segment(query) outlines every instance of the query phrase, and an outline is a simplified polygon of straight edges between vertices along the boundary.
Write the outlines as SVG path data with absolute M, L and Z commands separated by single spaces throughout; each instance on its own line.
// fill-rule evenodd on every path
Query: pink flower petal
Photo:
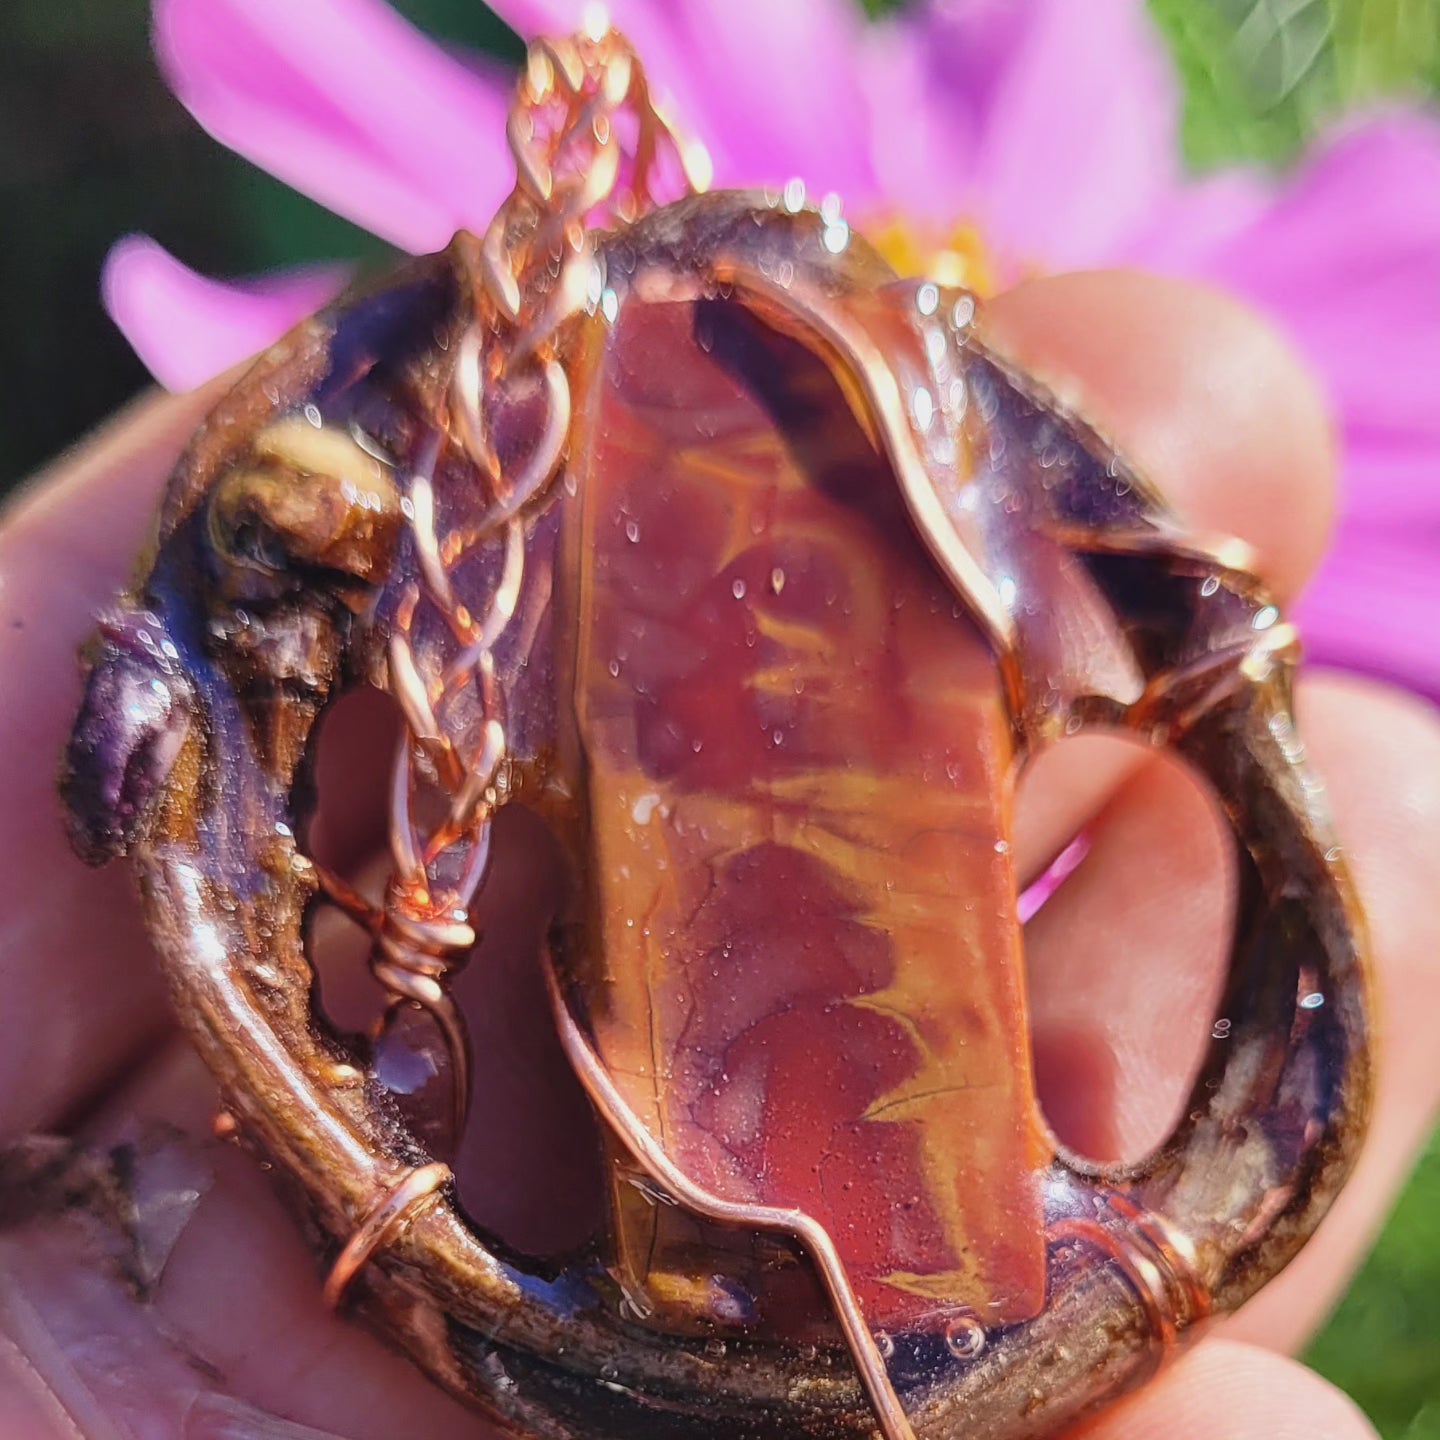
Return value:
M 707 109 L 716 130 L 717 175 L 731 183 L 780 185 L 793 176 L 801 177 L 815 194 L 833 190 L 854 206 L 866 203 L 874 195 L 875 183 L 869 156 L 870 119 L 857 76 L 864 22 L 852 0 L 730 0 L 722 6 L 707 0 L 679 0 L 670 10 L 692 54 L 705 59 L 710 90 Z
M 863 57 L 865 86 L 873 119 L 871 147 L 879 182 L 892 210 L 947 226 L 975 219 L 975 162 L 999 87 L 1030 20 L 1030 8 L 1004 0 L 939 0 L 874 28 Z
M 1054 270 L 1105 263 L 1121 238 L 1137 230 L 1150 209 L 1178 183 L 1176 128 L 1178 85 L 1167 55 L 1139 0 L 1032 0 L 1025 5 L 1006 0 L 936 0 L 895 24 L 870 61 L 869 81 L 875 116 L 876 165 L 883 185 L 904 210 L 950 223 L 976 222 L 1008 274 L 1035 268 Z
M 977 217 L 991 244 L 1014 264 L 1059 270 L 1103 264 L 1119 243 L 1179 181 L 1179 87 L 1172 63 L 1140 0 L 1035 0 L 1024 8 L 1027 24 L 1013 36 L 1005 68 L 996 76 L 988 102 L 974 173 Z
M 177 391 L 191 390 L 271 344 L 296 323 L 332 298 L 346 282 L 344 270 L 329 269 L 298 273 L 243 286 L 227 285 L 201 276 L 181 264 L 147 236 L 129 236 L 117 243 L 108 254 L 102 278 L 102 295 L 106 309 L 152 374 L 167 388 Z
M 1336 665 L 1398 683 L 1440 702 L 1440 570 L 1440 527 L 1433 523 L 1426 529 L 1382 537 L 1341 536 L 1341 541 L 1297 610 L 1309 657 L 1316 662 Z
M 1423 416 L 1418 416 L 1409 432 L 1359 423 L 1346 424 L 1342 437 L 1344 455 L 1348 463 L 1345 481 L 1344 530 L 1385 534 L 1425 527 L 1440 548 L 1440 444 L 1432 434 L 1425 433 Z M 1436 549 L 1435 570 L 1440 580 L 1440 549 Z
M 174 91 L 211 135 L 306 194 L 403 248 L 419 252 L 441 248 L 458 227 L 484 228 L 514 178 L 504 142 L 505 93 L 432 43 L 377 0 L 155 0 L 156 51 Z
M 1310 361 L 1330 396 L 1341 443 L 1341 507 L 1335 547 L 1301 609 L 1312 656 L 1385 676 L 1440 698 L 1440 411 L 1440 121 L 1413 112 L 1350 125 L 1315 152 L 1267 209 L 1206 253 L 1190 254 L 1178 268 L 1226 286 L 1274 319 Z
M 1266 213 L 1189 270 L 1224 284 L 1276 318 L 1309 358 L 1328 386 L 1346 431 L 1423 433 L 1440 441 L 1440 147 L 1440 121 L 1419 113 L 1378 118 L 1347 128 L 1315 152 Z
M 816 196 L 834 190 L 854 204 L 870 200 L 876 190 L 869 145 L 869 116 L 859 78 L 859 57 L 865 25 L 851 0 L 615 0 L 607 7 L 614 22 L 634 44 L 657 90 L 683 128 L 703 141 L 713 156 L 717 184 L 740 186 L 780 185 L 798 175 Z M 567 33 L 579 27 L 587 7 L 585 0 L 495 0 L 493 8 L 524 35 Z
M 1231 169 L 1183 184 L 1157 205 L 1134 234 L 1127 238 L 1107 263 L 1132 266 L 1157 273 L 1187 273 L 1195 270 L 1225 244 L 1260 220 L 1273 202 L 1274 184 L 1265 174 L 1246 169 Z
M 1045 869 L 1020 893 L 1017 903 L 1017 916 L 1022 924 L 1027 924 L 1053 897 L 1084 861 L 1091 848 L 1089 837 L 1083 832 L 1074 837 L 1051 861 Z

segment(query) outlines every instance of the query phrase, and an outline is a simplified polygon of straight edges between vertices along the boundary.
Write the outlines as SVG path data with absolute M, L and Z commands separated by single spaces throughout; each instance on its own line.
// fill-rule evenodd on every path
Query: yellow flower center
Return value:
M 935 227 L 923 227 L 901 217 L 892 217 L 866 230 L 867 237 L 902 277 L 926 277 L 942 285 L 964 288 L 981 297 L 992 295 L 1002 286 L 994 259 L 978 229 L 972 224 L 959 224 L 945 232 Z

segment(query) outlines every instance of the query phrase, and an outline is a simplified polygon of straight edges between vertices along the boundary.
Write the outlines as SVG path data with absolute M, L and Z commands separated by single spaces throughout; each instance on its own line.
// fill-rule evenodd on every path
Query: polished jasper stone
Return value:
M 993 657 L 914 536 L 892 477 L 851 415 L 834 379 L 810 353 L 768 331 L 735 304 L 630 301 L 611 333 L 585 418 L 589 444 L 567 514 L 570 588 L 557 598 L 577 640 L 572 666 L 579 769 L 592 831 L 588 910 L 558 956 L 573 1008 L 635 1116 L 691 1179 L 725 1201 L 803 1209 L 831 1232 L 872 1326 L 894 1328 L 936 1323 L 963 1306 L 993 1324 L 1029 1318 L 1044 1305 L 1044 1248 L 1038 1175 L 1049 1155 L 1032 1096 L 1009 827 L 1011 735 Z M 691 1223 L 617 1185 L 618 1267 L 627 1290 L 662 1323 L 736 1318 L 735 1286 L 696 1272 Z M 766 1317 L 767 1264 L 731 1278 Z

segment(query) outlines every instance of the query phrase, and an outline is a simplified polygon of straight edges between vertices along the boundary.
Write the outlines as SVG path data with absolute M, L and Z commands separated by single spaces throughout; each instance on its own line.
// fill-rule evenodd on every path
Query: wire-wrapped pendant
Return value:
M 527 1434 L 617 1437 L 734 1435 L 1040 1436 L 1135 1386 L 1203 1319 L 1233 1309 L 1290 1258 L 1318 1222 L 1350 1166 L 1369 1104 L 1364 975 L 1357 910 L 1296 743 L 1289 702 L 1296 642 L 1236 543 L 1187 534 L 1152 486 L 1085 423 L 992 349 L 972 295 L 899 278 L 833 211 L 787 195 L 704 194 L 624 42 L 613 33 L 534 47 L 509 126 L 519 183 L 491 228 L 345 298 L 264 355 L 208 418 L 171 480 L 150 572 L 103 620 L 63 782 L 78 846 L 90 857 L 131 856 L 182 1020 L 221 1084 L 232 1129 L 282 1175 L 329 1246 L 331 1301 L 347 1300 L 443 1383 Z M 1149 1159 L 1104 1171 L 1062 1151 L 1039 1115 L 1030 1068 L 1010 823 L 1019 769 L 1061 736 L 1104 727 L 1174 751 L 1212 786 L 1237 841 L 1240 903 L 1223 1014 L 1184 1121 Z M 526 807 L 549 827 L 566 875 L 540 960 L 561 1044 L 595 1107 L 611 1182 L 606 1240 L 560 1269 L 517 1255 L 459 1212 L 447 1164 L 474 1107 L 469 1036 L 451 982 L 472 951 L 504 806 Z M 367 685 L 393 696 L 403 723 L 389 774 L 390 878 L 374 895 L 323 864 L 306 843 L 317 724 L 344 692 Z M 359 924 L 390 1006 L 367 1042 L 335 1032 L 316 1008 L 307 913 L 327 903 Z M 422 1052 L 437 1081 L 423 1104 L 389 1081 L 386 1056 Z

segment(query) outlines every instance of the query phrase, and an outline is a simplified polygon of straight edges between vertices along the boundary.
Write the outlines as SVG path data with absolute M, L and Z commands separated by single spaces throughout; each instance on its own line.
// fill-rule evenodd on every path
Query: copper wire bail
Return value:
M 623 39 L 599 25 L 575 41 L 536 43 L 522 75 L 508 130 L 518 182 L 484 238 L 478 257 L 477 315 L 457 344 L 444 425 L 418 456 L 409 484 L 410 518 L 421 579 L 398 614 L 388 653 L 389 684 L 407 726 L 391 777 L 391 840 L 394 868 L 383 906 L 374 908 L 332 877 L 320 876 L 327 895 L 372 932 L 371 970 L 390 998 L 387 1018 L 402 1004 L 417 1004 L 436 1022 L 451 1061 L 453 1134 L 459 1139 L 468 1109 L 471 1071 L 467 1025 L 446 986 L 450 974 L 466 957 L 477 938 L 464 916 L 485 874 L 491 817 L 508 747 L 494 672 L 494 647 L 511 624 L 525 579 L 523 511 L 542 493 L 559 469 L 572 415 L 568 376 L 555 355 L 559 332 L 582 302 L 590 261 L 585 219 L 607 199 L 632 213 L 651 202 L 651 174 L 666 128 L 650 104 L 642 73 Z M 543 383 L 546 415 L 533 450 L 512 475 L 504 473 L 485 423 L 485 394 L 520 364 L 535 367 Z M 476 521 L 442 536 L 438 528 L 433 475 L 447 441 L 465 453 L 490 491 L 490 503 Z M 455 594 L 450 575 L 469 552 L 503 536 L 502 573 L 486 615 L 475 617 Z M 417 609 L 423 603 L 440 614 L 456 646 L 440 674 L 422 674 L 410 639 Z M 483 715 L 476 754 L 461 753 L 442 720 L 447 702 L 472 686 Z M 619 148 L 609 113 L 629 104 L 640 120 L 640 137 L 626 194 L 618 197 Z M 448 815 L 430 834 L 417 825 L 415 795 L 422 784 L 438 782 L 448 800 Z M 461 880 L 441 898 L 430 892 L 434 863 L 455 846 L 468 847 Z M 542 303 L 533 303 L 533 281 L 559 257 L 563 280 Z M 567 122 L 554 129 L 535 125 L 536 114 L 553 105 L 566 110 Z M 558 176 L 561 157 L 582 146 L 585 163 Z M 688 178 L 692 156 L 673 141 Z M 431 780 L 416 777 L 422 759 Z
M 467 1115 L 470 1089 L 470 1048 L 467 1023 L 445 985 L 451 970 L 475 944 L 475 933 L 468 923 L 417 918 L 390 892 L 383 907 L 371 903 L 340 876 L 307 858 L 304 866 L 314 873 L 323 897 L 372 936 L 371 973 L 387 993 L 388 1000 L 381 1025 L 402 1005 L 416 1004 L 432 1017 L 439 1029 L 450 1062 L 452 1132 L 458 1142 Z

